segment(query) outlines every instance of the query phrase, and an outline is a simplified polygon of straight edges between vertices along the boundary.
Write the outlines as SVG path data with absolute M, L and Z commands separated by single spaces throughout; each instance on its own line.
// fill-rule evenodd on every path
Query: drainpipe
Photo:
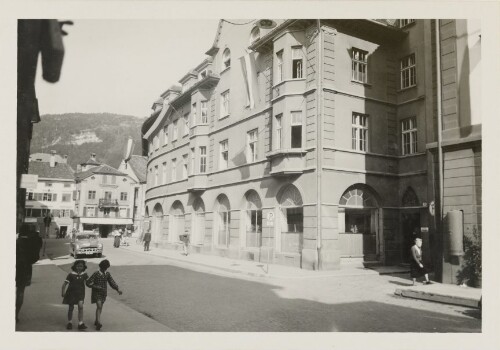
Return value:
M 442 140 L 442 107 L 441 84 L 442 84 L 441 77 L 441 62 L 440 58 L 441 54 L 440 47 L 440 36 L 439 19 L 435 19 L 436 61 L 437 68 L 436 70 L 437 84 L 437 124 L 438 134 L 437 136 L 439 176 L 439 225 L 441 248 L 439 259 L 441 267 L 441 278 L 443 277 L 444 251 L 445 247 L 444 243 L 443 222 L 443 200 L 444 196 L 443 181 L 443 163 Z
M 436 29 L 435 33 L 436 37 L 436 54 L 437 76 L 437 116 L 438 136 L 437 140 L 438 146 L 438 155 L 439 177 L 439 214 L 441 226 L 442 226 L 443 210 L 443 163 L 442 140 L 442 109 L 441 86 L 441 64 L 440 57 L 441 53 L 440 48 L 440 36 L 439 19 L 435 20 Z
M 322 195 L 322 139 L 322 117 L 323 113 L 322 108 L 323 104 L 322 100 L 323 98 L 323 94 L 322 53 L 322 45 L 323 35 L 322 35 L 320 19 L 317 19 L 318 39 L 318 70 L 317 68 L 318 75 L 317 94 L 318 98 L 317 105 L 317 142 L 316 153 L 317 165 L 316 169 L 317 177 L 317 247 L 317 269 L 320 270 L 322 266 L 321 255 L 322 238 L 321 233 L 322 215 L 321 211 Z

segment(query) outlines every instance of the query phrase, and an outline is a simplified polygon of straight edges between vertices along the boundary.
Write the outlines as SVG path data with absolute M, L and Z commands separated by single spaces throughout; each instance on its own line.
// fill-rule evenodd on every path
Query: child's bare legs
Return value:
M 69 305 L 68 312 L 68 323 L 71 323 L 72 321 L 73 315 L 74 305 Z
M 97 300 L 96 303 L 96 318 L 95 322 L 96 326 L 100 328 L 101 323 L 100 320 L 101 312 L 102 314 L 103 303 L 101 300 Z
M 416 278 L 413 278 L 413 285 L 417 284 L 416 283 Z
M 82 324 L 83 322 L 83 301 L 79 301 L 78 304 L 78 318 L 79 324 Z

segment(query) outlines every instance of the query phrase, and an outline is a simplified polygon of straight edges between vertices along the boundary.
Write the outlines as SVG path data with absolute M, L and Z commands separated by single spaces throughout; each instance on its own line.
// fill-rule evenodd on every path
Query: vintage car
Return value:
M 102 256 L 103 247 L 102 243 L 100 243 L 98 234 L 93 231 L 83 231 L 75 234 L 71 241 L 69 246 L 70 254 L 77 258 L 81 255 L 87 255 L 85 256 L 94 255 L 98 257 Z

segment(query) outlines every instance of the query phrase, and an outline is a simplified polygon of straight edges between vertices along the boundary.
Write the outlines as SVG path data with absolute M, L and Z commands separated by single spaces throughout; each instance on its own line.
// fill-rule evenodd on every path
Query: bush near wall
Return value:
M 481 287 L 482 273 L 482 242 L 481 235 L 475 226 L 472 235 L 464 237 L 464 263 L 462 269 L 458 272 L 457 277 L 459 284 L 465 283 L 470 286 L 477 287 Z

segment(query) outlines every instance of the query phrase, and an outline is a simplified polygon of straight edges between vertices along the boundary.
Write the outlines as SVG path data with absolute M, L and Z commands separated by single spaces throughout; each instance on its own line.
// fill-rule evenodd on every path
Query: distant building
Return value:
M 423 236 L 425 262 L 440 271 L 447 258 L 443 240 L 445 229 L 441 220 L 449 209 L 464 209 L 466 230 L 480 230 L 481 122 L 479 106 L 480 28 L 473 23 L 465 20 L 288 19 L 237 25 L 221 20 L 213 43 L 199 65 L 188 72 L 153 104 L 153 113 L 143 124 L 144 154 L 148 156 L 145 215 L 151 220 L 153 245 L 177 250 L 180 234 L 188 229 L 194 251 L 236 258 L 273 262 L 308 269 L 335 269 L 354 261 L 375 264 L 409 263 L 413 232 Z M 444 169 L 444 202 L 440 194 L 440 169 Z M 442 114 L 442 141 L 438 126 Z M 444 150 L 444 161 L 439 156 L 439 149 Z M 439 69 L 437 44 L 441 50 Z M 437 78 L 438 72 L 443 73 L 439 84 Z
M 133 181 L 130 185 L 132 189 L 133 196 L 132 200 L 133 206 L 133 226 L 134 236 L 139 237 L 148 227 L 149 223 L 148 221 L 144 222 L 145 210 L 145 203 L 144 198 L 146 187 L 146 179 L 147 157 L 136 155 L 132 155 L 129 160 L 123 159 L 118 169 L 119 171 L 128 175 Z
M 106 237 L 113 229 L 122 229 L 131 228 L 133 224 L 132 216 L 133 214 L 133 185 L 134 181 L 126 174 L 106 164 L 103 164 L 97 161 L 94 152 L 89 159 L 77 167 L 80 171 L 75 174 L 76 188 L 76 192 L 75 215 L 74 219 L 75 225 L 79 230 L 88 229 L 98 229 L 101 236 Z
M 72 168 L 67 164 L 66 159 L 57 156 L 53 150 L 51 154 L 44 154 L 38 153 L 34 158 L 38 160 L 30 159 L 28 173 L 34 175 L 38 175 L 38 182 L 36 188 L 27 190 L 26 195 L 25 222 L 30 222 L 37 223 L 40 229 L 42 234 L 52 237 L 56 237 L 56 230 L 63 234 L 72 230 L 75 203 L 73 197 L 73 193 L 75 189 L 74 172 Z M 50 225 L 48 229 L 45 226 L 43 219 L 50 216 Z M 56 160 L 63 160 L 61 163 Z
M 52 154 L 44 153 L 34 153 L 29 156 L 29 162 L 33 161 L 33 162 L 37 161 L 42 162 L 50 162 L 51 158 L 53 155 Z M 61 156 L 55 153 L 54 158 L 55 162 L 59 164 L 66 163 L 67 163 L 67 159 L 68 157 L 67 155 Z

